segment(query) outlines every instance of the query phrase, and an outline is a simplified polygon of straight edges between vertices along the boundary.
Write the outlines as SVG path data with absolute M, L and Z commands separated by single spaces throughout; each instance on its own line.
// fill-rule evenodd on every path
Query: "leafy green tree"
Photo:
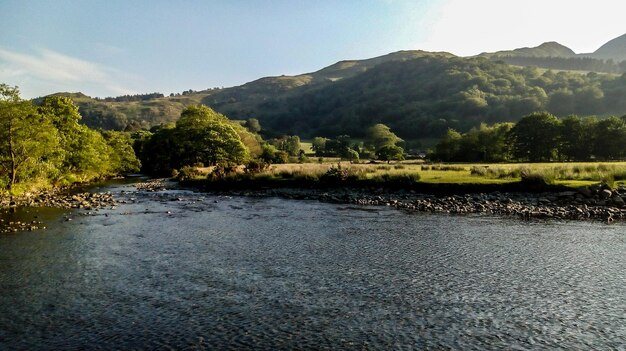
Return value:
M 558 148 L 559 127 L 560 121 L 554 116 L 545 112 L 534 113 L 524 117 L 511 129 L 510 134 L 512 142 L 513 156 L 521 160 L 527 160 L 531 162 L 549 161 L 555 159 Z
M 404 160 L 404 151 L 401 147 L 394 145 L 387 145 L 382 147 L 378 150 L 376 154 L 379 159 L 385 161 L 388 163 L 392 160 Z
M 325 156 L 338 156 L 343 158 L 351 147 L 351 140 L 350 136 L 346 135 L 341 135 L 333 139 L 327 140 L 325 144 L 325 152 L 326 152 Z
M 11 87 L 5 84 L 0 84 L 0 167 L 1 171 L 0 180 L 6 189 L 11 191 L 17 183 L 40 177 L 47 177 L 49 172 L 56 167 L 53 159 L 58 147 L 58 133 L 49 120 L 40 114 L 32 105 L 30 101 L 25 101 L 20 98 L 18 87 Z
M 595 135 L 597 120 L 589 117 L 582 119 L 576 115 L 572 115 L 561 119 L 559 148 L 563 157 L 569 161 L 576 160 L 576 161 L 589 160 L 593 154 L 593 150 L 595 141 Z
M 109 148 L 109 159 L 111 171 L 117 174 L 122 173 L 131 173 L 139 171 L 141 167 L 141 164 L 134 151 L 132 145 L 132 141 L 130 133 L 113 131 L 104 131 L 102 134 Z
M 457 153 L 457 160 L 461 161 L 499 162 L 504 161 L 509 159 L 510 150 L 507 138 L 509 132 L 513 125 L 510 123 L 498 123 L 492 126 L 483 123 L 477 128 L 473 128 L 468 132 L 463 134 L 460 143 L 460 147 Z
M 312 139 L 312 145 L 311 147 L 313 151 L 314 151 L 316 156 L 325 156 L 326 150 L 326 144 L 329 139 L 322 137 L 316 137 Z
M 280 150 L 286 152 L 290 156 L 298 156 L 301 148 L 300 139 L 298 136 L 292 135 L 294 136 L 284 136 L 280 138 L 272 140 L 272 144 Z
M 270 163 L 281 164 L 289 162 L 289 155 L 284 151 L 277 149 L 274 145 L 267 143 L 262 145 L 263 151 L 260 157 L 265 162 Z
M 142 170 L 148 173 L 153 174 L 169 175 L 175 169 L 180 169 L 181 167 L 179 160 L 179 156 L 181 152 L 179 144 L 176 138 L 176 131 L 174 125 L 167 125 L 162 127 L 152 129 L 153 134 L 138 142 L 140 144 L 134 148 L 142 150 L 139 154 L 142 166 Z
M 284 151 L 285 151 L 291 156 L 297 156 L 299 153 L 301 148 L 300 139 L 299 137 L 294 135 L 295 136 L 290 136 L 286 138 Z
M 626 125 L 623 120 L 617 117 L 612 116 L 605 119 L 599 120 L 596 125 L 595 132 L 596 136 L 594 148 L 594 154 L 599 159 L 611 160 L 620 159 L 624 157 L 626 153 Z
M 403 141 L 403 140 L 393 133 L 389 127 L 383 124 L 376 124 L 368 129 L 367 134 L 366 142 L 366 146 L 374 150 L 378 150 L 383 147 L 389 145 L 396 145 Z
M 262 129 L 258 119 L 254 118 L 248 118 L 245 123 L 245 127 L 251 132 L 254 133 L 259 133 L 261 130 Z
M 201 164 L 212 165 L 225 162 L 242 163 L 248 158 L 248 151 L 229 120 L 204 106 L 192 106 L 183 111 L 179 120 L 176 124 L 175 133 L 179 151 L 180 151 L 178 163 L 182 165 L 192 165 Z
M 356 150 L 349 148 L 351 149 L 348 149 L 346 154 L 344 155 L 346 159 L 350 161 L 352 163 L 358 163 L 359 161 L 359 154 Z
M 442 161 L 452 161 L 457 159 L 459 151 L 460 151 L 462 136 L 460 133 L 452 129 L 448 129 L 448 130 L 442 139 L 435 147 L 434 157 Z

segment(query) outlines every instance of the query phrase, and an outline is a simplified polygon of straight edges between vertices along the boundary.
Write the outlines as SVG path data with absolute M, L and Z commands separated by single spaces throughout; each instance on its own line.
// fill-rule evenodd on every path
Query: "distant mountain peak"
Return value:
M 602 46 L 592 54 L 588 54 L 588 56 L 599 59 L 611 59 L 615 61 L 622 61 L 626 60 L 626 34 L 625 34 L 611 40 Z
M 512 50 L 500 51 L 493 53 L 487 53 L 481 54 L 481 56 L 494 57 L 505 57 L 509 56 L 518 57 L 575 57 L 576 53 L 569 48 L 555 41 L 548 42 L 545 42 L 536 47 L 525 47 Z

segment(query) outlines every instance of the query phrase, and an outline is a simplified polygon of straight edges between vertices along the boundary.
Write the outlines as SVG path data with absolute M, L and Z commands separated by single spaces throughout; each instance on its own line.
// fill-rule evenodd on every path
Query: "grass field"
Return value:
M 358 179 L 402 178 L 419 180 L 424 183 L 453 184 L 500 184 L 520 181 L 523 177 L 540 179 L 549 184 L 556 184 L 577 187 L 603 182 L 612 186 L 623 185 L 626 181 L 626 162 L 594 163 L 521 163 L 499 164 L 425 164 L 418 161 L 407 161 L 388 164 L 384 163 L 374 164 L 353 164 L 345 162 L 304 163 L 300 164 L 294 163 L 272 165 L 266 170 L 250 177 L 258 177 L 278 179 L 290 179 L 299 178 L 318 179 L 326 174 L 330 170 L 339 168 L 348 175 Z M 210 171 L 205 168 L 204 173 Z

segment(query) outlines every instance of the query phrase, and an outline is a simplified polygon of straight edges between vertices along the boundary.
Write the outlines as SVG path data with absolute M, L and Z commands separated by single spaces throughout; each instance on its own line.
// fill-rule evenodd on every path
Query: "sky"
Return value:
M 196 0 L 106 0 L 0 0 L 0 82 L 19 87 L 23 98 L 32 98 L 62 91 L 75 92 L 101 97 L 154 92 L 168 93 L 239 85 L 265 76 L 290 75 L 312 72 L 341 60 L 369 58 L 400 50 L 446 51 L 461 56 L 470 56 L 485 52 L 535 46 L 547 41 L 556 41 L 579 53 L 593 52 L 607 41 L 626 33 L 623 16 L 626 11 L 626 4 L 619 0 L 580 1 L 576 0 Z

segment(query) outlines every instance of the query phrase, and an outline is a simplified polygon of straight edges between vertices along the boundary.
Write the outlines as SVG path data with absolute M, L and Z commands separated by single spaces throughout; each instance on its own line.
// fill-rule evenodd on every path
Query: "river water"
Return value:
M 626 349 L 626 238 L 625 225 L 559 221 L 542 222 L 482 216 L 452 216 L 405 212 L 382 207 L 363 207 L 293 200 L 214 196 L 186 191 L 135 192 L 133 185 L 114 185 L 106 188 L 129 202 L 85 217 L 71 211 L 31 211 L 17 215 L 42 219 L 49 229 L 0 235 L 0 350 L 91 349 L 478 349 Z

